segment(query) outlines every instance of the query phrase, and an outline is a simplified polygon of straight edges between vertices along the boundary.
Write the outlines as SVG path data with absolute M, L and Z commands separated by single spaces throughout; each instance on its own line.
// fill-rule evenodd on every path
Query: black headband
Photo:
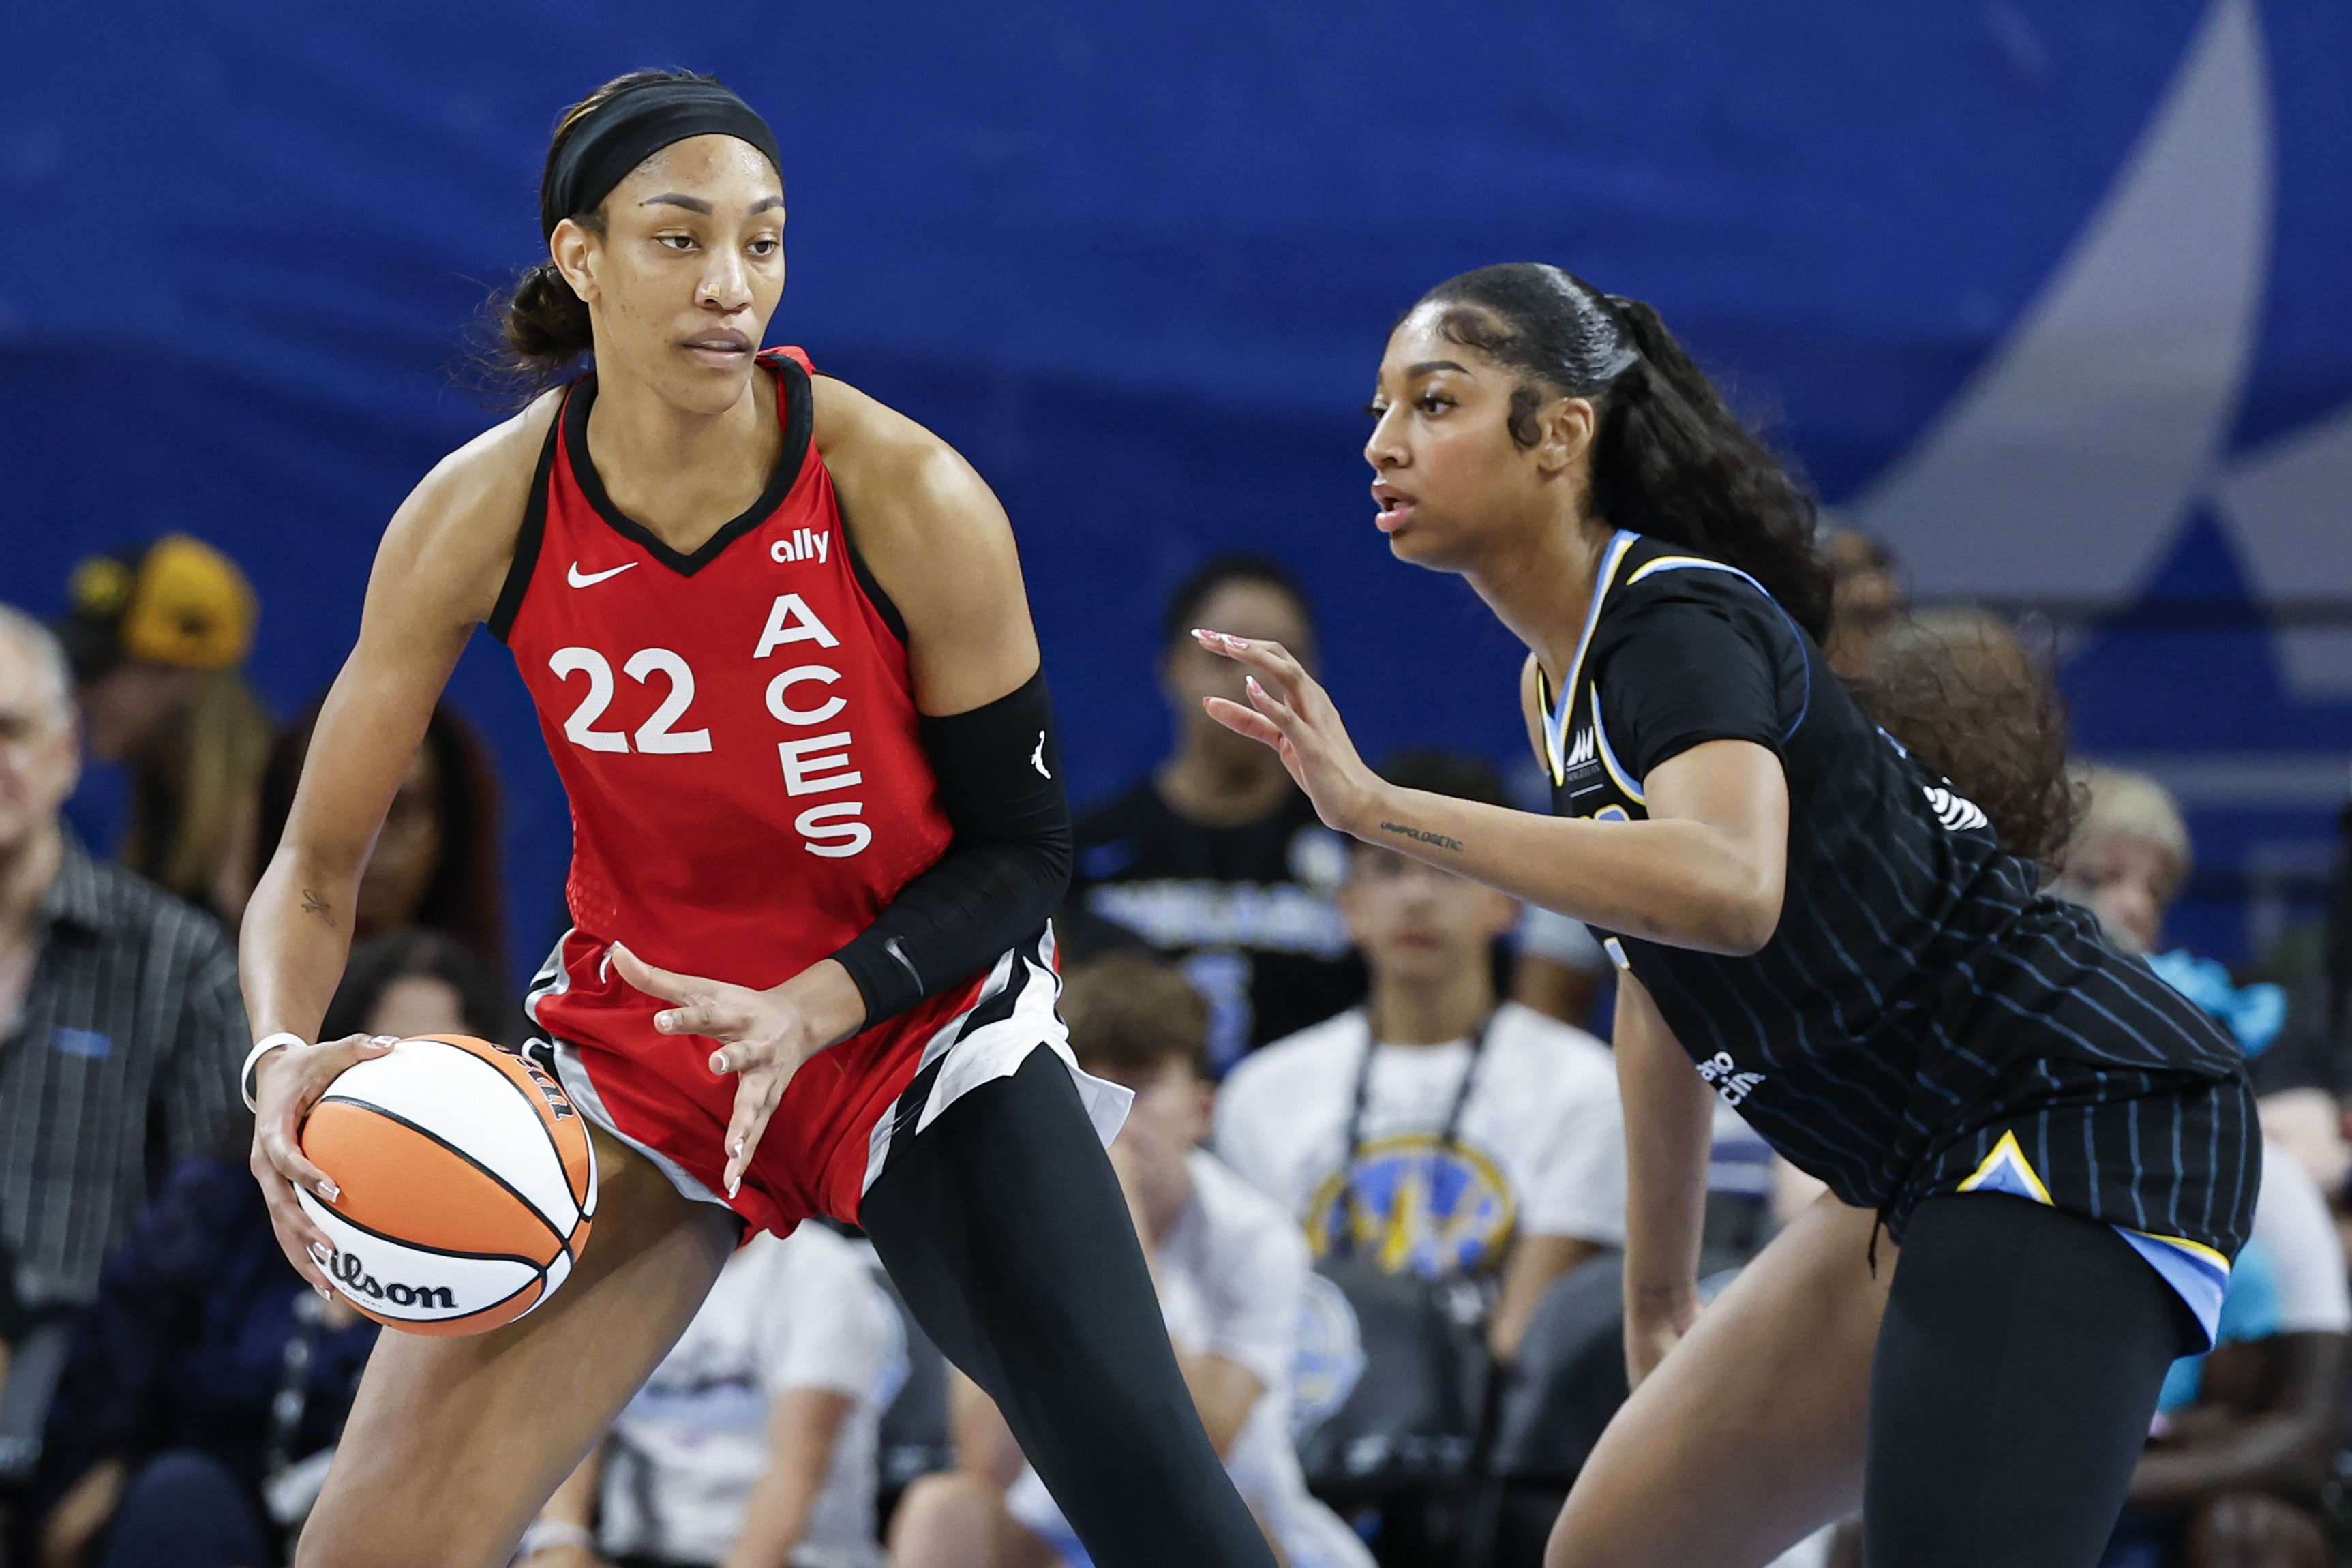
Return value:
M 781 153 L 767 123 L 735 93 L 714 82 L 681 79 L 652 81 L 620 93 L 586 115 L 551 162 L 541 190 L 542 229 L 549 237 L 561 220 L 593 210 L 639 164 L 661 149 L 684 139 L 711 133 L 732 136 L 756 148 L 781 172 Z

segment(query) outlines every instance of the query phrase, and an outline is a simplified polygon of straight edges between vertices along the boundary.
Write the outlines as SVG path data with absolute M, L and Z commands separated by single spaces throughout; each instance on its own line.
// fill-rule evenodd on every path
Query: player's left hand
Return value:
M 1224 727 L 1274 748 L 1328 827 L 1360 837 L 1377 815 L 1375 801 L 1384 784 L 1361 759 L 1328 695 L 1292 654 L 1277 642 L 1241 638 L 1211 630 L 1195 630 L 1193 635 L 1208 651 L 1243 663 L 1252 672 L 1245 680 L 1248 706 L 1218 697 L 1204 698 L 1205 710 Z
M 715 1074 L 735 1074 L 740 1081 L 724 1144 L 727 1159 L 722 1180 L 727 1197 L 734 1198 L 770 1119 L 800 1065 L 850 1033 L 862 1019 L 864 1005 L 845 970 L 830 959 L 772 989 L 763 990 L 671 972 L 646 963 L 617 942 L 608 949 L 615 970 L 632 987 L 674 1005 L 656 1014 L 653 1024 L 658 1033 L 708 1037 L 720 1044 L 709 1061 Z M 846 1026 L 845 1005 L 856 1010 Z

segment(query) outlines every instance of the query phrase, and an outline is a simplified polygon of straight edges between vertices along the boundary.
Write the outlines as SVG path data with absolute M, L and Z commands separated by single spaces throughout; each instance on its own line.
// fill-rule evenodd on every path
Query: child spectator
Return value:
M 616 1420 L 608 1438 L 569 1479 L 523 1538 L 517 1568 L 594 1568 L 604 1562 L 716 1568 L 881 1568 L 875 1514 L 879 1415 L 906 1376 L 902 1322 L 861 1247 L 814 1220 L 784 1237 L 763 1234 L 733 1254 L 682 1337 Z
M 259 1191 L 246 1168 L 242 1127 L 229 1145 L 180 1162 L 106 1265 L 97 1298 L 78 1325 L 46 1433 L 36 1494 L 46 1505 L 40 1533 L 40 1568 L 254 1568 L 276 1561 L 316 1498 L 377 1330 L 339 1297 L 322 1301 L 284 1262 Z M 402 1035 L 454 1030 L 497 1038 L 510 1005 L 465 951 L 439 934 L 404 931 L 358 950 L 328 1013 L 328 1030 Z
M 2352 1157 L 2330 1066 L 2331 1047 L 2310 1037 L 2331 1028 L 2324 995 L 2317 987 L 2294 999 L 2273 984 L 2235 985 L 2221 966 L 2179 951 L 2159 952 L 2164 921 L 2193 864 L 2186 823 L 2168 791 L 2150 776 L 2091 764 L 2072 770 L 2086 803 L 2054 890 L 2093 910 L 2109 938 L 2129 951 L 2149 954 L 2152 968 L 2231 1028 L 2250 1059 L 2264 1136 L 2270 1147 L 2298 1163 L 2327 1193 L 2342 1196 Z
M 1177 962 L 1211 1004 L 1209 1062 L 1220 1076 L 1246 1051 L 1348 1006 L 1362 995 L 1362 981 L 1330 898 L 1346 865 L 1340 838 L 1321 825 L 1276 754 L 1213 721 L 1201 706 L 1205 696 L 1243 699 L 1239 666 L 1204 651 L 1189 632 L 1204 625 L 1283 643 L 1312 668 L 1316 631 L 1304 588 L 1284 566 L 1263 556 L 1233 553 L 1210 560 L 1176 589 L 1163 617 L 1158 679 L 1175 722 L 1176 750 L 1153 773 L 1076 816 L 1076 868 L 1069 899 L 1057 926 L 1072 959 L 1140 943 Z
M 1195 1145 L 1205 1131 L 1213 1091 L 1204 1076 L 1208 1005 L 1178 973 L 1136 953 L 1097 959 L 1071 974 L 1064 998 L 1073 1049 L 1083 1068 L 1131 1089 L 1136 1101 L 1110 1153 L 1151 1269 L 1178 1361 L 1211 1441 L 1288 1568 L 1371 1568 L 1366 1548 L 1337 1516 L 1307 1494 L 1289 1435 L 1289 1371 L 1308 1273 L 1306 1252 L 1287 1217 Z M 908 1491 L 891 1531 L 896 1568 L 1040 1568 L 1088 1562 L 1076 1534 L 1020 1452 L 996 1407 L 967 1381 L 956 1383 L 958 1470 L 920 1479 Z
M 2168 792 L 2152 777 L 2118 769 L 2089 764 L 2070 770 L 2085 803 L 2061 873 L 2052 890 L 2092 909 L 2110 940 L 2130 952 L 2147 953 L 2158 949 L 2165 918 L 2193 866 L 2187 824 Z
M 269 742 L 269 719 L 239 672 L 251 646 L 258 610 L 252 588 L 234 562 L 197 539 L 177 533 L 81 561 L 68 583 L 69 614 L 57 627 L 73 666 L 89 753 L 102 761 L 128 763 L 131 776 L 130 820 L 119 858 L 132 870 L 234 927 L 253 883 L 257 785 Z
M 1493 947 L 1518 915 L 1507 896 L 1373 846 L 1354 844 L 1339 904 L 1372 978 L 1369 1003 L 1266 1047 L 1237 1068 L 1220 1097 L 1214 1147 L 1238 1173 L 1297 1217 L 1318 1255 L 1352 1254 L 1433 1279 L 1464 1274 L 1499 1281 L 1488 1338 L 1507 1361 L 1550 1283 L 1602 1248 L 1623 1244 L 1624 1140 L 1612 1057 L 1592 1036 L 1514 1003 L 1496 1004 Z M 1397 784 L 1501 805 L 1503 788 L 1488 763 L 1433 752 L 1400 756 L 1384 771 Z
M 466 946 L 494 975 L 508 976 L 499 786 L 487 748 L 450 703 L 436 703 L 423 741 L 388 810 L 358 889 L 352 919 L 355 940 L 363 941 L 402 926 L 441 931 Z M 272 743 L 262 776 L 257 875 L 274 855 L 286 826 L 319 713 L 317 704 L 280 731 Z

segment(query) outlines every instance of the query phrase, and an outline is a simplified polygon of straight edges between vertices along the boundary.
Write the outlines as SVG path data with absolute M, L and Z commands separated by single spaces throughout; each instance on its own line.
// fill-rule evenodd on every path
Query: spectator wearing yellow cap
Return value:
M 195 538 L 173 532 L 143 546 L 128 546 L 81 561 L 69 581 L 69 613 L 55 627 L 72 662 L 88 751 L 98 760 L 127 763 L 131 778 L 130 821 L 120 856 L 127 867 L 234 925 L 250 890 L 260 777 L 272 735 L 268 718 L 240 673 L 252 644 L 258 604 L 246 575 L 226 556 Z

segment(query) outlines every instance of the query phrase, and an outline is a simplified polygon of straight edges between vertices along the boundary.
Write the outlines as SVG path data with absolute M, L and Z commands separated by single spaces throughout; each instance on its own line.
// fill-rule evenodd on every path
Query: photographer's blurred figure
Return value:
M 234 928 L 251 891 L 257 827 L 259 783 L 273 735 L 269 719 L 239 672 L 253 644 L 258 605 L 249 583 L 232 560 L 199 540 L 174 532 L 144 546 L 127 546 L 79 562 L 68 584 L 69 611 L 55 627 L 73 666 L 89 752 L 100 762 L 126 763 L 131 773 L 130 821 L 119 857 L 131 868 Z
M 1133 1109 L 1109 1152 L 1150 1268 L 1179 1364 L 1211 1440 L 1286 1568 L 1372 1568 L 1370 1553 L 1343 1521 L 1307 1494 L 1289 1434 L 1291 1363 L 1309 1270 L 1306 1249 L 1289 1218 L 1201 1149 L 1214 1091 L 1206 1078 L 1207 1005 L 1178 972 L 1138 953 L 1115 953 L 1080 967 L 1069 976 L 1062 1003 L 1079 1066 L 1135 1091 Z M 1085 1568 L 1087 1555 L 988 1397 L 959 1375 L 952 1384 L 959 1469 L 920 1479 L 905 1495 L 891 1531 L 895 1568 Z

